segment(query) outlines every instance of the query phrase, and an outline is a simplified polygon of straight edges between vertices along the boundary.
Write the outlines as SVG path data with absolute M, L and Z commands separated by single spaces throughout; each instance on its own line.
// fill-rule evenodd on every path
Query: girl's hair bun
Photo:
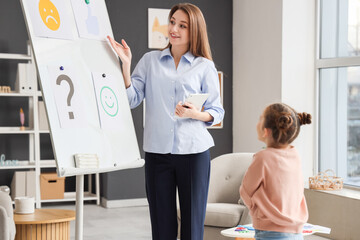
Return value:
M 311 114 L 309 114 L 304 112 L 302 113 L 298 113 L 298 117 L 300 122 L 300 125 L 310 124 L 311 122 L 311 118 L 312 118 Z
M 286 130 L 291 127 L 293 123 L 293 119 L 291 115 L 291 113 L 282 112 L 277 121 L 277 125 L 278 129 L 285 130 Z

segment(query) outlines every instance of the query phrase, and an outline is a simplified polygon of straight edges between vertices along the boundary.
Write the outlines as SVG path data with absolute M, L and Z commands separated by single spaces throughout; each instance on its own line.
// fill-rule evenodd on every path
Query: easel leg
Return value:
M 96 173 L 96 178 L 95 176 L 96 182 L 96 195 L 97 201 L 96 199 L 97 205 L 100 205 L 100 187 L 99 180 L 100 182 L 99 177 L 99 173 Z
M 76 178 L 76 220 L 75 239 L 78 240 L 83 240 L 83 215 L 84 195 L 84 175 L 77 175 Z

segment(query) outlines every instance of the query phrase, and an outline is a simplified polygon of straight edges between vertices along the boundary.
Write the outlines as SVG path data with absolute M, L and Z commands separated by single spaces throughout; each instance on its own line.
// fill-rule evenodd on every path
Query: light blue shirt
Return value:
M 224 116 L 224 110 L 220 101 L 218 74 L 213 62 L 203 57 L 195 57 L 189 52 L 183 55 L 176 69 L 174 60 L 168 48 L 162 51 L 154 51 L 146 53 L 138 63 L 131 76 L 132 82 L 127 91 L 128 100 L 131 108 L 137 107 L 145 97 L 145 114 L 144 143 L 143 148 L 145 152 L 159 153 L 164 154 L 168 153 L 177 154 L 189 154 L 202 152 L 214 146 L 214 142 L 206 127 L 221 122 Z M 213 121 L 207 123 L 197 120 L 179 118 L 175 117 L 175 110 L 176 106 L 179 101 L 184 101 L 189 95 L 196 93 L 208 93 L 209 97 L 204 104 L 204 111 L 208 112 L 213 117 Z

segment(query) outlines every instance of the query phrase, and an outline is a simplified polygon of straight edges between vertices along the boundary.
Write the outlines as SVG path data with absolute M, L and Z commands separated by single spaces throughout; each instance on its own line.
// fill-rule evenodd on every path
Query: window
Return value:
M 346 184 L 360 187 L 360 0 L 319 0 L 319 42 L 317 66 L 319 82 L 319 170 L 324 172 L 327 168 L 335 170 L 338 176 L 344 178 Z

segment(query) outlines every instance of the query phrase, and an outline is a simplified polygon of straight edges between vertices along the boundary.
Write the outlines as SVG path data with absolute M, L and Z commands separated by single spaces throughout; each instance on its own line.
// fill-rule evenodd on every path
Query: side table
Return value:
M 55 209 L 35 209 L 35 212 L 32 214 L 18 214 L 14 213 L 14 220 L 16 227 L 16 233 L 15 240 L 34 240 L 38 239 L 45 240 L 49 240 L 53 239 L 60 240 L 70 240 L 70 221 L 75 220 L 75 211 L 71 210 Z

